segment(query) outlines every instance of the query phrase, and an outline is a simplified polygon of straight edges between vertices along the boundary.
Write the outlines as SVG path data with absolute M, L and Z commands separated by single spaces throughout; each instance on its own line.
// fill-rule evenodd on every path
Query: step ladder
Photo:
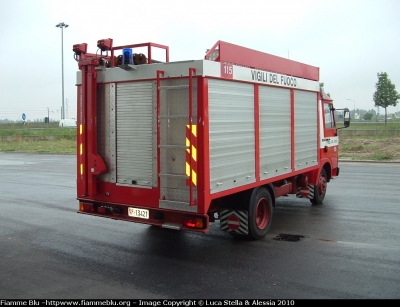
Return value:
M 192 129 L 197 119 L 197 101 L 193 84 L 193 78 L 194 68 L 189 68 L 189 77 L 177 79 L 161 79 L 162 71 L 157 71 L 157 113 L 158 125 L 157 132 L 158 138 L 157 142 L 158 146 L 158 180 L 160 191 L 159 208 L 192 212 L 197 212 L 197 188 L 192 179 L 192 173 L 193 163 L 187 157 L 192 155 L 192 141 L 190 135 L 188 141 L 187 132 L 187 128 Z

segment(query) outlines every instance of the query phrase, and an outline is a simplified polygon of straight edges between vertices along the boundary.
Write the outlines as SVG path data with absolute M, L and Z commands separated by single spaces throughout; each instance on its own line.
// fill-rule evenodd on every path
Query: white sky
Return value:
M 88 52 L 96 53 L 98 39 L 113 38 L 113 46 L 150 42 L 170 46 L 170 61 L 177 61 L 204 58 L 205 50 L 221 40 L 320 67 L 320 81 L 325 83 L 325 91 L 331 94 L 337 108 L 344 107 L 369 110 L 374 109 L 373 95 L 378 72 L 386 72 L 400 93 L 400 0 L 284 0 L 249 0 L 245 1 L 231 0 L 195 0 L 112 1 L 72 0 L 1 0 L 0 27 L 2 46 L 0 50 L 0 119 L 21 120 L 21 113 L 26 113 L 28 121 L 45 117 L 49 107 L 51 119 L 59 119 L 62 101 L 61 44 L 61 29 L 54 26 L 62 21 L 70 26 L 64 30 L 64 96 L 68 103 L 65 107 L 69 117 L 76 117 L 76 99 L 75 76 L 78 66 L 73 58 L 72 45 L 79 43 L 88 43 Z M 397 111 L 399 107 L 390 107 L 389 112 Z

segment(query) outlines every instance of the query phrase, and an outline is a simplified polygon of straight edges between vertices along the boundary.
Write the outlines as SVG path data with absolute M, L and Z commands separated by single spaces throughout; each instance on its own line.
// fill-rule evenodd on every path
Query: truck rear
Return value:
M 338 157 L 339 141 L 337 134 L 336 115 L 332 101 L 319 87 L 319 68 L 220 41 L 209 50 L 204 59 L 189 61 L 169 62 L 169 47 L 152 43 L 112 47 L 112 39 L 98 40 L 97 46 L 101 50 L 95 54 L 87 53 L 87 44 L 74 45 L 75 56 L 79 66 L 77 77 L 78 126 L 77 133 L 77 195 L 80 213 L 180 230 L 207 232 L 210 223 L 219 220 L 221 229 L 235 236 L 245 236 L 255 239 L 262 239 L 270 228 L 276 197 L 293 194 L 300 198 L 309 198 L 312 204 L 321 204 L 325 196 L 328 182 L 339 175 Z M 165 59 L 156 61 L 151 57 L 154 47 L 165 51 Z M 348 109 L 343 109 L 344 127 L 349 125 Z M 147 47 L 147 55 L 133 52 Z

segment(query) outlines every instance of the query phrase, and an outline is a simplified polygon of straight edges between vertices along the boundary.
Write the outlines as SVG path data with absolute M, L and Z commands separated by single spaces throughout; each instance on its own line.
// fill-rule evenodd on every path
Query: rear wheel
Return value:
M 318 183 L 314 188 L 314 197 L 311 199 L 310 200 L 312 204 L 317 205 L 322 204 L 323 201 L 325 197 L 327 188 L 327 183 L 328 181 L 325 169 L 323 167 L 322 169 L 319 176 Z
M 262 187 L 254 190 L 252 194 L 250 199 L 248 215 L 249 237 L 256 240 L 263 238 L 267 233 L 271 225 L 272 218 L 273 212 L 273 204 L 271 196 L 269 192 L 266 188 Z

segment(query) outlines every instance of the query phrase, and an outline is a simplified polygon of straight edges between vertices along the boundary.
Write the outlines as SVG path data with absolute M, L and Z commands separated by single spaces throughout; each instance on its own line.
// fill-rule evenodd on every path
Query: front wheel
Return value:
M 315 205 L 321 205 L 325 197 L 327 188 L 327 183 L 328 181 L 325 169 L 323 167 L 319 176 L 318 183 L 314 188 L 314 195 L 312 199 L 310 199 L 311 203 Z
M 248 219 L 249 232 L 248 236 L 252 239 L 257 240 L 263 238 L 267 233 L 271 225 L 272 218 L 273 212 L 273 204 L 271 196 L 267 188 L 262 187 L 254 190 L 251 196 L 249 204 Z

